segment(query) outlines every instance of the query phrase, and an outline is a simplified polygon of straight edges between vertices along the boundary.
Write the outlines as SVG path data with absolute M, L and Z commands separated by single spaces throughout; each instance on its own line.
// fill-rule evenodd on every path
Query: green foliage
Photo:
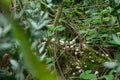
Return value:
M 92 70 L 88 70 L 83 72 L 77 77 L 73 76 L 75 77 L 69 77 L 72 78 L 78 78 L 86 80 L 92 80 L 90 79 L 96 80 L 97 79 L 97 75 L 96 74 L 92 74 Z
M 74 80 L 78 79 L 83 79 L 88 80 L 93 79 L 97 80 L 98 79 L 115 80 L 114 76 L 120 72 L 120 48 L 119 50 L 120 44 L 120 32 L 119 28 L 120 24 L 120 20 L 119 16 L 120 10 L 119 8 L 120 4 L 119 0 L 65 0 L 65 2 L 62 0 L 9 0 L 9 1 L 5 0 L 0 2 L 0 59 L 0 69 L 3 71 L 0 71 L 1 75 L 0 80 L 2 76 L 2 78 L 9 77 L 13 80 L 36 80 L 36 78 L 44 80 L 55 80 L 54 75 L 50 72 L 57 72 L 57 75 L 61 76 L 62 80 L 67 79 L 70 77 Z M 6 54 L 10 56 L 10 59 L 6 61 L 11 62 L 7 65 L 4 65 L 6 58 L 5 56 Z M 15 74 L 9 75 L 8 71 L 15 72 Z M 58 18 L 58 21 L 55 25 L 55 22 Z M 113 69 L 116 70 L 113 75 Z M 97 74 L 94 72 L 96 71 L 100 72 Z M 63 1 L 64 4 L 59 4 Z
M 107 80 L 114 80 L 114 77 L 113 72 L 115 71 L 111 70 L 108 75 L 103 75 L 103 77 Z
M 80 78 L 83 79 L 96 79 L 97 78 L 95 74 L 91 74 L 92 71 L 90 70 L 88 70 L 80 74 Z
M 14 36 L 17 40 L 20 46 L 22 53 L 24 61 L 24 63 L 27 68 L 30 72 L 32 74 L 39 80 L 49 80 L 47 79 L 51 80 L 55 80 L 55 76 L 48 71 L 43 63 L 38 61 L 38 60 L 35 56 L 33 50 L 32 52 L 30 45 L 31 47 L 31 43 L 29 41 L 29 35 L 24 32 L 20 27 L 18 22 L 12 19 L 12 17 L 8 17 L 8 21 L 11 23 L 12 27 L 12 31 Z M 8 10 L 8 6 L 5 5 L 5 1 L 4 3 L 3 1 L 4 5 L 3 3 L 2 6 L 6 7 L 7 11 Z M 13 60 L 12 63 L 14 68 L 16 67 L 14 65 L 18 66 L 18 65 L 13 63 Z M 5 13 L 6 16 L 11 14 L 9 13 Z M 47 73 L 47 78 L 46 76 Z

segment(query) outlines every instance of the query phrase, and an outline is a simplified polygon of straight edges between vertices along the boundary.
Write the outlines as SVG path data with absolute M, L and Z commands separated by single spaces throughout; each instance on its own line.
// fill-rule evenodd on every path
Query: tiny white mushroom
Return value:
M 69 48 L 69 46 L 66 46 L 66 48 Z
M 76 69 L 80 69 L 80 66 L 76 66 Z
M 106 54 L 104 55 L 107 57 L 110 55 Z
M 83 66 L 86 68 L 87 66 L 88 65 Z
M 73 48 L 75 46 L 71 45 L 70 48 Z
M 79 53 L 77 52 L 73 53 L 76 55 Z
M 59 42 L 60 42 L 60 45 L 64 45 L 65 44 L 64 40 L 61 39 Z
M 68 43 L 68 41 L 65 42 Z
M 74 71 L 72 74 L 73 75 L 75 75 Z
M 98 74 L 100 72 L 96 71 L 95 70 L 95 74 Z
M 91 58 L 91 56 L 88 57 Z
M 105 56 L 103 53 L 102 56 Z
M 93 60 L 91 60 L 91 62 L 96 62 Z
M 78 47 L 77 49 L 76 47 L 76 51 L 79 51 Z

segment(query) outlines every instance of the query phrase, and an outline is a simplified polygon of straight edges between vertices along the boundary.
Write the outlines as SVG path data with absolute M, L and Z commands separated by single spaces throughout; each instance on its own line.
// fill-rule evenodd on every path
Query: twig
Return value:
M 64 0 L 59 4 L 58 11 L 56 14 L 55 19 L 53 25 L 56 26 L 57 26 L 58 22 L 62 12 L 62 10 L 65 0 Z M 60 73 L 60 74 L 61 77 L 59 77 L 63 79 L 61 80 L 66 80 L 64 75 L 59 64 L 58 60 L 57 53 L 59 53 L 59 47 L 58 49 L 55 53 L 54 51 L 54 58 L 56 61 L 57 66 Z M 54 63 L 54 66 L 56 69 L 55 65 Z
M 62 12 L 62 10 L 65 0 L 63 0 L 60 4 L 58 8 L 58 13 L 57 11 L 56 15 L 53 25 L 56 26 L 57 25 Z

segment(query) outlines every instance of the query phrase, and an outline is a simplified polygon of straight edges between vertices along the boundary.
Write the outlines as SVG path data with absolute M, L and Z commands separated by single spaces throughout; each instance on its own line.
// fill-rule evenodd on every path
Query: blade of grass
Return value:
M 18 42 L 20 46 L 22 53 L 23 53 L 24 63 L 26 66 L 26 67 L 30 73 L 34 76 L 39 80 L 56 80 L 55 75 L 50 73 L 46 68 L 45 64 L 41 62 L 40 63 L 34 54 L 34 53 L 31 49 L 31 47 L 30 49 L 31 43 L 29 41 L 28 33 L 27 35 L 22 28 L 18 25 L 18 21 L 16 20 L 12 20 L 14 19 L 10 16 L 11 14 L 9 8 L 9 2 L 6 2 L 9 0 L 1 0 L 0 3 L 0 9 L 4 10 L 4 13 L 8 19 L 8 20 L 11 24 L 12 28 L 12 32 L 15 38 Z

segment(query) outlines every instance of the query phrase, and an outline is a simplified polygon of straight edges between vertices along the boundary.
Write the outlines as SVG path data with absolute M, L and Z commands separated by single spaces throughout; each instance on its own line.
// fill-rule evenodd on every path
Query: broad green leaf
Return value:
M 115 58 L 119 63 L 120 61 L 120 50 L 118 50 L 115 54 Z
M 48 3 L 51 3 L 53 1 L 51 0 L 47 0 Z
M 110 74 L 108 75 L 106 75 L 104 76 L 106 80 L 114 80 L 114 75 Z
M 25 10 L 21 10 L 18 14 L 16 12 L 12 13 L 14 14 L 14 18 L 17 19 L 18 19 L 23 15 L 24 11 Z
M 12 43 L 3 43 L 1 44 L 0 45 L 0 50 L 5 50 L 9 49 L 13 46 Z
M 54 25 L 47 25 L 47 28 L 51 31 L 55 31 L 55 29 L 56 29 Z
M 108 41 L 109 44 L 116 46 L 120 46 L 120 40 L 117 36 L 113 34 L 113 36 L 112 34 L 113 40 L 112 41 Z
M 120 73 L 120 64 L 117 68 L 117 72 Z
M 85 79 L 96 79 L 97 78 L 96 75 L 91 73 L 93 71 L 90 70 L 88 70 L 80 74 L 80 78 Z
M 111 70 L 108 75 L 104 75 L 103 77 L 107 80 L 114 80 L 114 75 L 113 74 L 114 70 Z
M 44 20 L 39 22 L 37 27 L 36 28 L 37 30 L 42 28 L 46 25 L 52 20 L 48 19 L 46 20 Z
M 115 68 L 118 64 L 115 62 L 105 62 L 104 65 L 106 67 L 112 69 L 110 68 Z
M 120 39 L 115 35 L 111 35 L 113 36 L 113 40 L 118 44 L 120 45 Z
M 114 17 L 112 15 L 109 22 L 111 25 L 115 24 L 115 23 L 117 19 Z
M 62 31 L 66 28 L 61 25 L 60 25 L 56 27 L 56 30 L 58 31 Z
M 38 25 L 37 24 L 34 20 L 30 19 L 28 19 L 33 28 L 35 28 L 36 29 Z
M 39 49 L 39 53 L 42 53 L 45 47 L 45 43 L 40 44 L 38 47 Z
M 46 51 L 42 56 L 41 54 L 40 61 L 43 61 L 44 60 L 46 56 Z

